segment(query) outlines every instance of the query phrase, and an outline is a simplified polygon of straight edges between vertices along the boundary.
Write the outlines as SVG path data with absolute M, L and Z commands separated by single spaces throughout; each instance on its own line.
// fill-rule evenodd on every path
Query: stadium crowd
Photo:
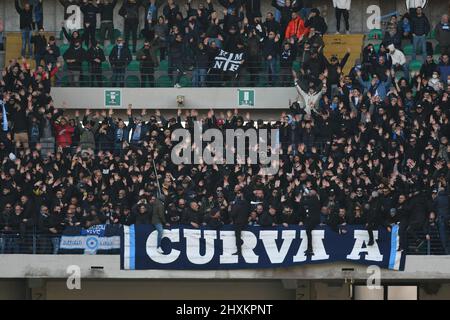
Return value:
M 314 8 L 312 0 L 272 0 L 273 11 L 266 12 L 263 20 L 260 0 L 219 0 L 220 8 L 215 7 L 211 0 L 201 3 L 195 8 L 190 0 L 183 7 L 171 0 L 165 3 L 155 0 L 123 0 L 118 12 L 124 23 L 123 31 L 114 29 L 114 10 L 119 0 L 59 0 L 64 9 L 64 20 L 62 24 L 62 33 L 69 46 L 63 49 L 55 43 L 54 35 L 47 40 L 44 31 L 43 0 L 23 1 L 15 0 L 16 10 L 20 17 L 20 28 L 22 32 L 22 57 L 34 57 L 37 66 L 41 65 L 49 72 L 59 63 L 60 71 L 52 74 L 57 85 L 63 85 L 65 80 L 71 86 L 102 86 L 109 84 L 122 87 L 126 86 L 127 70 L 139 71 L 141 87 L 166 86 L 167 82 L 160 85 L 155 77 L 156 70 L 166 71 L 174 87 L 180 87 L 182 78 L 191 73 L 190 85 L 195 87 L 216 86 L 258 86 L 261 81 L 269 86 L 275 85 L 288 86 L 292 83 L 291 70 L 296 61 L 304 64 L 309 62 L 311 55 L 318 54 L 318 67 L 325 67 L 329 62 L 323 55 L 324 43 L 322 37 L 329 29 L 319 10 Z M 408 74 L 409 66 L 402 50 L 403 43 L 412 42 L 412 61 L 416 60 L 416 52 L 421 51 L 424 61 L 427 54 L 433 51 L 426 37 L 432 30 L 438 42 L 441 54 L 447 54 L 450 45 L 447 15 L 433 28 L 420 7 L 415 8 L 416 1 L 411 1 L 408 12 L 401 16 L 392 16 L 387 24 L 381 48 L 367 58 L 379 57 L 386 59 L 381 68 L 392 66 Z M 234 54 L 242 54 L 241 65 L 238 71 L 218 70 L 212 67 L 221 49 Z M 346 34 L 350 31 L 349 18 L 351 0 L 331 0 L 336 16 L 336 30 L 341 31 L 341 17 L 344 17 Z M 78 6 L 83 14 L 82 29 L 70 30 L 66 22 L 72 15 L 73 6 Z M 139 36 L 144 39 L 142 47 L 137 48 Z M 144 24 L 143 29 L 139 27 L 142 13 Z M 111 70 L 112 75 L 109 80 L 105 70 Z M 164 60 L 166 67 L 158 69 Z M 97 29 L 98 16 L 101 25 Z M 107 39 L 111 45 L 104 46 Z
M 436 63 L 428 47 L 420 72 L 410 77 L 399 56 L 392 32 L 400 32 L 399 37 L 419 37 L 430 28 L 415 26 L 414 21 L 423 21 L 420 7 L 411 19 L 413 31 L 404 29 L 405 22 L 391 22 L 378 52 L 370 44 L 364 49 L 362 63 L 353 67 L 347 76 L 341 72 L 347 58 L 324 60 L 319 32 L 322 20 L 315 9 L 310 10 L 307 28 L 296 12 L 301 10 L 286 0 L 283 6 L 275 2 L 287 32 L 278 35 L 276 19 L 268 16 L 263 27 L 272 46 L 286 37 L 288 44 L 304 41 L 309 52 L 298 74 L 286 65 L 290 77 L 285 81 L 298 90 L 298 99 L 289 105 L 279 118 L 269 122 L 251 118 L 250 113 L 240 114 L 238 110 L 216 115 L 212 109 L 202 118 L 196 110 L 180 111 L 167 120 L 159 111 L 135 110 L 129 105 L 127 119 L 115 117 L 113 110 L 98 112 L 76 111 L 74 118 L 68 118 L 65 106 L 55 106 L 51 97 L 52 78 L 61 67 L 54 47 L 44 55 L 45 64 L 32 71 L 26 61 L 12 61 L 3 72 L 0 86 L 4 103 L 0 141 L 1 178 L 0 211 L 0 252 L 16 252 L 30 249 L 30 242 L 25 234 L 38 231 L 42 241 L 52 241 L 56 253 L 60 234 L 68 226 L 88 227 L 99 224 L 153 224 L 161 231 L 163 227 L 184 224 L 197 228 L 204 225 L 215 229 L 231 223 L 235 226 L 238 252 L 241 244 L 239 234 L 248 225 L 273 226 L 304 225 L 308 231 L 325 224 L 340 234 L 345 234 L 347 225 L 362 225 L 369 230 L 371 246 L 374 242 L 373 230 L 384 228 L 390 231 L 394 224 L 400 225 L 400 250 L 407 250 L 409 237 L 416 245 L 425 240 L 419 236 L 423 231 L 427 239 L 438 237 L 447 254 L 449 162 L 449 98 L 447 78 L 450 71 L 448 52 L 443 51 L 440 62 Z M 191 128 L 194 120 L 202 120 L 203 129 L 279 128 L 280 168 L 276 175 L 263 176 L 257 163 L 242 165 L 173 165 L 170 156 L 175 142 L 171 141 L 171 132 L 180 127 Z M 245 3 L 246 18 L 241 19 L 240 1 L 229 0 L 222 5 L 227 8 L 227 30 L 245 22 L 249 23 L 249 41 L 258 28 L 250 23 L 260 16 L 255 1 Z M 218 19 L 212 17 L 215 33 L 208 36 L 224 46 L 231 42 L 239 46 L 240 31 L 234 38 L 228 33 L 222 37 Z M 184 20 L 170 0 L 163 10 L 171 30 Z M 444 16 L 436 28 L 442 51 L 450 35 L 448 17 Z M 205 18 L 200 7 L 189 21 L 189 27 Z M 124 7 L 130 10 L 140 2 L 126 0 Z M 126 34 L 134 35 L 135 25 L 129 20 Z M 81 45 L 72 32 L 73 51 Z M 304 30 L 305 34 L 291 35 L 288 30 Z M 189 32 L 174 35 L 183 41 Z M 404 71 L 403 77 L 398 79 L 396 70 Z M 99 7 L 90 1 L 83 6 Z M 169 61 L 174 49 L 169 46 Z

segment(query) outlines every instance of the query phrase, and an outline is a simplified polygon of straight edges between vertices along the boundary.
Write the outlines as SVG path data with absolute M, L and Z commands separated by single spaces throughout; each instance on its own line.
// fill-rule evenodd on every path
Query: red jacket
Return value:
M 305 35 L 309 32 L 309 28 L 305 27 L 304 21 L 299 17 L 295 19 L 290 21 L 286 29 L 285 36 L 286 39 L 290 38 L 295 35 L 298 39 Z
M 66 124 L 67 125 L 63 126 L 59 124 L 55 124 L 54 126 L 55 130 L 55 136 L 56 142 L 58 147 L 69 147 L 72 143 L 72 135 L 74 131 L 74 127 L 70 125 Z

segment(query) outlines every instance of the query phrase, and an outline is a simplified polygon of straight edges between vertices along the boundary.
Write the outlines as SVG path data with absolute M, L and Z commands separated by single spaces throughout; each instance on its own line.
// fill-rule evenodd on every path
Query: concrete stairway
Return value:
M 9 65 L 9 61 L 15 59 L 21 60 L 21 54 L 22 40 L 20 32 L 6 32 L 5 51 L 5 66 Z M 31 57 L 27 60 L 30 65 L 32 69 L 35 68 L 35 60 Z M 46 32 L 45 35 L 48 41 L 50 36 L 55 34 L 50 32 Z

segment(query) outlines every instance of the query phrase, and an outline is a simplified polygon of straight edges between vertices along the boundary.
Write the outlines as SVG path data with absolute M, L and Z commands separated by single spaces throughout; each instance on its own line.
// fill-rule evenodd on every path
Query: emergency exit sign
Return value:
M 104 104 L 106 108 L 121 107 L 122 105 L 122 94 L 121 90 L 116 90 L 118 89 L 114 90 L 105 90 Z
M 238 91 L 238 106 L 241 107 L 254 107 L 255 105 L 255 92 L 254 90 L 240 89 Z

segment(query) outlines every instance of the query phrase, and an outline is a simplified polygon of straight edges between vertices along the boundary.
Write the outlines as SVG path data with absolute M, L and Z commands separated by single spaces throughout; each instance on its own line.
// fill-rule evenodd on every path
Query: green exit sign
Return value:
M 239 89 L 238 92 L 238 106 L 241 107 L 254 107 L 255 105 L 255 92 L 254 90 L 246 89 Z
M 105 90 L 104 100 L 104 104 L 106 108 L 119 107 L 123 106 L 122 105 L 122 94 L 121 90 L 116 90 L 118 89 L 112 90 L 107 90 L 109 89 Z

